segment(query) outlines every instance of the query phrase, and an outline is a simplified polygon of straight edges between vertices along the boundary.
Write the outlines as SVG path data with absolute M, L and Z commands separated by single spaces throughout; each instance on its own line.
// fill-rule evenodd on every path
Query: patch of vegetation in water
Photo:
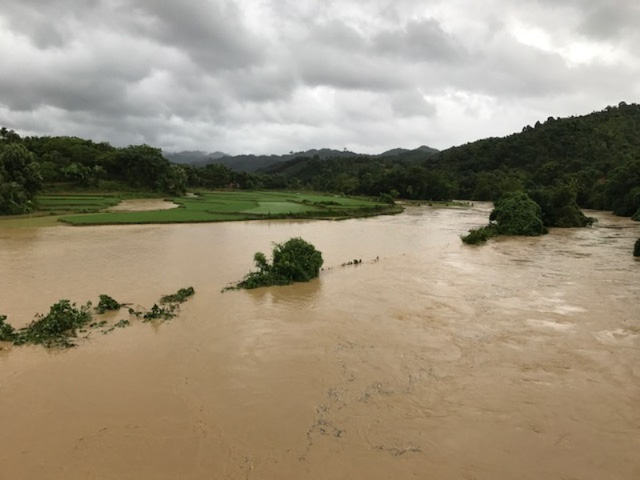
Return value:
M 490 225 L 470 230 L 468 234 L 461 237 L 462 241 L 467 244 L 474 245 L 485 243 L 489 239 L 498 235 L 497 228 L 493 225 Z
M 161 296 L 160 303 L 164 304 L 171 303 L 182 303 L 186 301 L 190 296 L 194 295 L 195 291 L 192 287 L 182 288 L 178 290 L 175 294 Z
M 99 302 L 95 309 L 96 313 L 102 314 L 108 311 L 116 311 L 120 309 L 122 305 L 111 297 L 102 293 L 99 297 Z
M 228 289 L 249 289 L 277 285 L 289 285 L 295 282 L 306 282 L 318 276 L 323 263 L 322 254 L 311 244 L 299 237 L 294 237 L 283 243 L 275 244 L 272 253 L 272 261 L 268 261 L 264 253 L 258 251 L 254 255 L 254 263 L 258 270 L 248 273 L 244 279 Z
M 68 300 L 64 299 L 51 306 L 49 311 L 46 315 L 38 314 L 33 322 L 26 327 L 19 330 L 13 341 L 15 345 L 30 344 L 40 344 L 48 348 L 55 347 L 62 347 L 67 348 L 75 345 L 72 339 L 77 336 L 77 331 L 91 322 L 92 318 L 90 311 L 92 303 L 88 302 L 78 307 L 73 303 Z
M 6 323 L 7 317 L 4 315 L 0 315 L 0 341 L 13 341 L 16 336 L 16 331 L 12 325 Z
M 131 325 L 131 321 L 127 319 L 122 319 L 109 327 L 109 321 L 102 319 L 96 321 L 92 315 L 92 311 L 98 314 L 119 310 L 123 305 L 107 295 L 101 294 L 98 306 L 94 310 L 90 301 L 79 307 L 67 300 L 61 300 L 50 307 L 49 313 L 45 315 L 37 314 L 35 320 L 26 327 L 18 330 L 8 323 L 6 315 L 0 315 L 0 341 L 12 342 L 16 345 L 34 344 L 43 346 L 47 348 L 68 348 L 76 345 L 73 339 L 78 337 L 78 333 L 83 333 L 101 328 L 104 335 L 118 328 L 124 328 Z M 180 305 L 196 293 L 192 286 L 178 290 L 175 294 L 163 296 L 160 300 L 161 305 L 155 304 L 147 311 L 139 311 L 129 308 L 129 314 L 133 317 L 141 318 L 144 323 L 156 320 L 166 321 L 176 316 Z
M 633 254 L 636 257 L 640 257 L 640 237 L 635 243 Z
M 537 236 L 548 233 L 543 223 L 541 207 L 525 193 L 519 191 L 506 194 L 499 200 L 495 202 L 495 206 L 489 217 L 490 224 L 481 228 L 470 230 L 468 234 L 461 237 L 463 242 L 469 244 L 477 244 L 484 243 L 490 238 L 500 235 Z

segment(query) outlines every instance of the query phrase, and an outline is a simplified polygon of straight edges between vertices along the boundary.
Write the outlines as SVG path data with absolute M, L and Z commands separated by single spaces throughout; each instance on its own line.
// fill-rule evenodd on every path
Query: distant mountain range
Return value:
M 214 163 L 222 164 L 236 171 L 255 172 L 266 169 L 271 166 L 297 158 L 307 157 L 312 158 L 316 156 L 321 159 L 359 157 L 394 157 L 400 155 L 410 157 L 413 152 L 422 159 L 426 156 L 438 153 L 438 150 L 427 146 L 422 146 L 415 149 L 394 148 L 377 155 L 361 154 L 345 150 L 327 149 L 329 148 L 316 149 L 280 155 L 229 155 L 218 151 L 210 153 L 199 151 L 163 152 L 164 157 L 174 163 L 201 166 Z

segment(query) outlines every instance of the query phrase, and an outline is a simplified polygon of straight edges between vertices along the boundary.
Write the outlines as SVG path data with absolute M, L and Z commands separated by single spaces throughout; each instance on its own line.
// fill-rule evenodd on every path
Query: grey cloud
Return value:
M 456 42 L 454 38 L 445 32 L 437 21 L 430 19 L 419 21 L 411 21 L 402 28 L 383 32 L 374 40 L 374 49 L 380 52 L 415 61 L 455 63 L 465 58 L 465 53 L 462 47 Z
M 320 49 L 310 52 L 303 49 L 297 52 L 297 63 L 302 79 L 306 84 L 331 86 L 341 89 L 354 90 L 391 91 L 406 87 L 409 83 L 407 78 L 400 74 L 394 64 L 367 56 L 358 54 L 351 55 L 331 49 Z
M 607 1 L 609 2 L 599 4 L 589 11 L 586 17 L 581 23 L 579 27 L 579 31 L 587 36 L 602 39 L 610 39 L 621 38 L 630 35 L 637 37 L 640 23 L 640 4 L 634 1 Z
M 236 4 L 229 1 L 205 2 L 198 0 L 187 0 L 180 2 L 173 0 L 138 0 L 133 2 L 136 8 L 152 20 L 145 33 L 166 45 L 181 49 L 203 68 L 210 71 L 221 69 L 245 67 L 261 61 L 264 57 L 263 44 L 244 25 L 241 11 Z
M 414 90 L 399 92 L 390 96 L 390 104 L 393 111 L 401 117 L 414 117 L 419 116 L 430 117 L 434 116 L 437 112 L 436 106 L 425 100 L 423 95 L 418 91 L 414 89 Z
M 215 149 L 233 152 L 276 153 L 308 147 L 331 146 L 379 150 L 399 146 L 427 144 L 443 147 L 479 136 L 520 130 L 523 124 L 541 116 L 584 113 L 638 97 L 638 56 L 631 47 L 640 20 L 636 2 L 621 0 L 513 1 L 495 0 L 478 9 L 477 3 L 405 0 L 390 1 L 274 0 L 190 0 L 183 2 L 161 0 L 0 0 L 0 55 L 4 67 L 0 76 L 0 124 L 31 134 L 68 134 L 109 141 L 118 145 L 144 142 L 172 149 Z M 517 42 L 511 30 L 513 21 L 541 30 L 564 45 L 587 40 L 602 48 L 619 49 L 626 63 L 614 65 L 598 60 L 571 66 L 562 55 Z M 495 109 L 491 123 L 484 121 L 487 108 Z M 466 107 L 468 98 L 480 106 L 474 110 Z

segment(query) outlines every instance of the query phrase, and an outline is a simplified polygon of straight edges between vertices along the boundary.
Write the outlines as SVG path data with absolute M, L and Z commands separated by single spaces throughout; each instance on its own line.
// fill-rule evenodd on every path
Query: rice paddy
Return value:
M 327 195 L 285 192 L 245 191 L 220 191 L 218 192 L 202 192 L 195 195 L 170 199 L 179 207 L 170 209 L 145 211 L 101 211 L 118 203 L 119 199 L 113 196 L 85 195 L 49 195 L 40 199 L 40 204 L 57 212 L 64 208 L 66 212 L 75 213 L 62 215 L 58 220 L 73 225 L 102 225 L 125 224 L 211 222 L 287 218 L 320 218 L 339 219 L 393 213 L 398 213 L 402 209 L 368 199 Z

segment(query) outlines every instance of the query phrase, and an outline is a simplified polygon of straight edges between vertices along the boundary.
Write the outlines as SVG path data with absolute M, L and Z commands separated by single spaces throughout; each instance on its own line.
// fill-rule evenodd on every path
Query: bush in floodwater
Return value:
M 174 294 L 162 296 L 159 302 L 163 304 L 172 303 L 184 303 L 190 296 L 194 295 L 195 291 L 193 287 L 188 287 L 186 288 L 181 288 Z
M 249 273 L 244 280 L 238 283 L 237 288 L 249 289 L 274 285 L 287 285 L 297 282 L 306 282 L 318 276 L 323 263 L 322 254 L 311 244 L 296 236 L 281 244 L 275 244 L 272 253 L 272 260 L 270 264 L 265 255 L 261 252 L 254 253 L 254 263 L 258 271 Z
M 120 309 L 122 305 L 111 297 L 107 295 L 101 294 L 99 297 L 99 302 L 95 310 L 97 313 L 102 314 L 108 311 L 116 311 Z
M 636 242 L 634 248 L 633 255 L 636 257 L 640 257 L 640 237 Z
M 465 236 L 460 236 L 463 242 L 469 244 L 478 244 L 483 243 L 490 238 L 499 235 L 511 235 L 536 236 L 548 233 L 541 218 L 542 212 L 541 207 L 524 192 L 518 191 L 508 193 L 495 202 L 495 207 L 489 216 L 490 224 L 484 227 L 472 230 Z
M 72 303 L 68 300 L 61 300 L 51 306 L 48 314 L 44 315 L 38 314 L 33 322 L 25 328 L 20 330 L 15 340 L 17 345 L 28 343 L 37 344 L 41 344 L 47 347 L 69 347 L 74 345 L 70 340 L 71 337 L 75 337 L 78 329 L 88 324 L 91 320 L 91 302 L 77 308 L 75 303 Z
M 464 236 L 461 236 L 462 241 L 467 244 L 475 245 L 485 243 L 488 239 L 498 235 L 497 228 L 493 225 L 490 225 L 476 229 L 469 230 L 468 234 Z
M 497 234 L 508 235 L 537 236 L 547 233 L 547 231 L 543 224 L 541 207 L 524 192 L 518 191 L 506 194 L 499 200 L 495 202 L 495 206 L 490 216 L 490 221 L 495 221 L 497 225 Z
M 13 341 L 16 336 L 16 332 L 13 326 L 5 322 L 7 318 L 5 315 L 0 315 L 0 341 Z

